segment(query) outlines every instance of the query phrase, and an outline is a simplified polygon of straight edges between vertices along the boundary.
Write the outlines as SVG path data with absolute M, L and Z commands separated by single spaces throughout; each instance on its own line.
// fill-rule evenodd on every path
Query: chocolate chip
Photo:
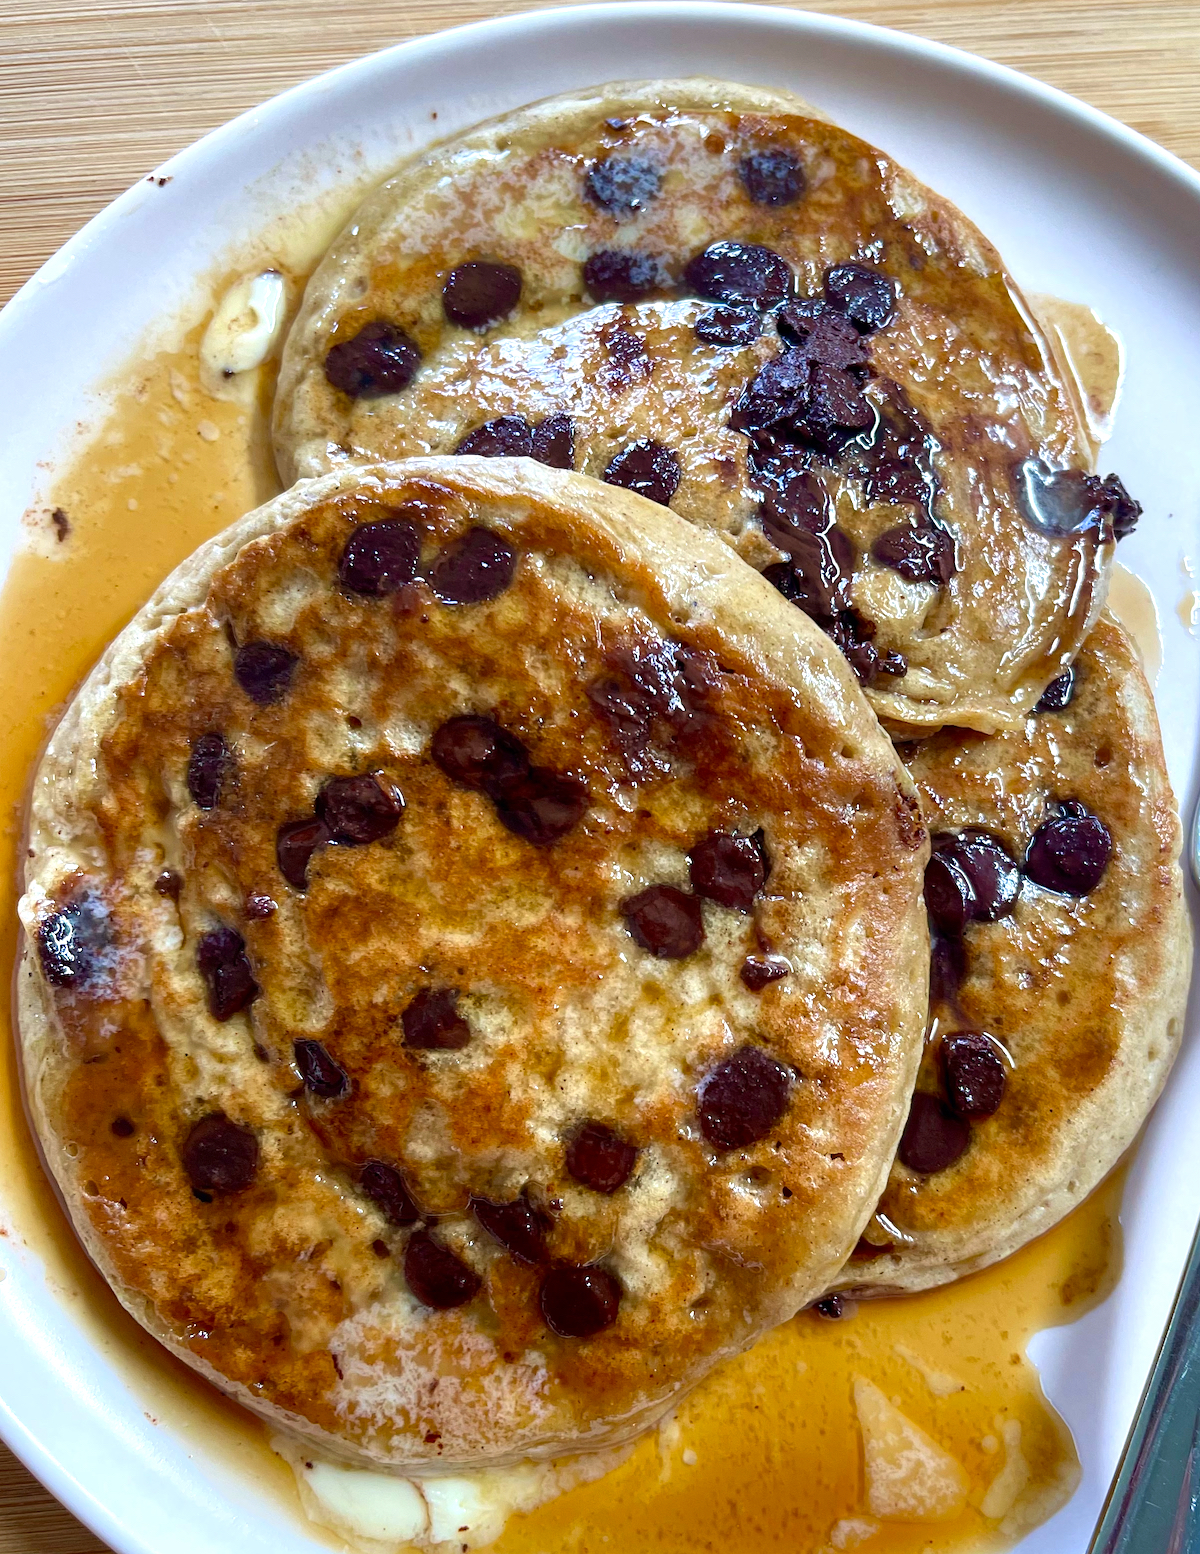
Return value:
M 224 1022 L 253 1002 L 260 992 L 245 952 L 245 942 L 237 931 L 229 927 L 221 927 L 202 936 L 197 944 L 197 966 L 207 988 L 209 1010 L 215 1019 Z
M 759 992 L 771 983 L 789 975 L 792 969 L 790 964 L 784 957 L 772 955 L 750 955 L 744 960 L 739 973 L 741 981 L 752 992 Z
M 1118 540 L 1128 536 L 1134 529 L 1143 511 L 1141 504 L 1131 497 L 1120 479 L 1111 473 L 1098 482 L 1096 496 L 1099 503 L 1108 516 L 1111 523 L 1113 535 Z
M 1015 467 L 1013 476 L 1018 508 L 1026 522 L 1040 532 L 1058 537 L 1090 532 L 1102 541 L 1121 538 L 1132 531 L 1142 510 L 1114 474 L 1103 478 L 1075 469 L 1053 470 L 1041 459 L 1031 457 Z
M 584 195 L 591 203 L 619 219 L 633 214 L 643 209 L 658 196 L 663 176 L 657 164 L 643 157 L 610 155 L 592 164 L 584 178 Z
M 748 304 L 765 311 L 783 301 L 792 291 L 793 275 L 789 265 L 775 252 L 761 245 L 723 241 L 712 244 L 689 262 L 684 273 L 687 287 L 703 296 L 725 303 Z
M 651 367 L 644 340 L 621 320 L 611 320 L 600 333 L 607 359 L 598 376 L 599 382 L 612 395 L 623 393 L 634 381 L 649 375 Z
M 321 819 L 314 817 L 284 824 L 278 829 L 276 845 L 276 860 L 281 873 L 287 882 L 299 891 L 306 890 L 308 885 L 307 871 L 313 851 L 331 841 L 329 830 Z
M 446 318 L 452 323 L 471 329 L 485 328 L 509 314 L 516 306 L 522 291 L 521 271 L 512 265 L 488 261 L 469 261 L 452 269 L 443 287 L 443 307 Z
M 550 1223 L 548 1217 L 534 1208 L 524 1195 L 510 1202 L 498 1203 L 478 1197 L 471 1197 L 469 1207 L 481 1226 L 518 1261 L 530 1265 L 542 1264 L 547 1260 L 546 1236 Z
M 678 458 L 674 451 L 651 439 L 642 439 L 620 450 L 609 462 L 601 477 L 606 483 L 625 488 L 661 505 L 668 505 L 680 482 L 680 468 Z
M 136 1131 L 134 1123 L 127 1116 L 119 1115 L 112 1121 L 110 1129 L 113 1135 L 120 1138 L 130 1138 Z
M 155 878 L 154 887 L 157 893 L 178 902 L 184 882 L 182 876 L 173 870 L 165 869 Z
M 742 1149 L 766 1137 L 784 1114 L 790 1093 L 791 1077 L 786 1069 L 759 1046 L 745 1045 L 708 1074 L 699 1088 L 698 1115 L 701 1132 L 710 1144 L 720 1150 Z
M 530 766 L 528 753 L 521 741 L 490 718 L 477 715 L 464 715 L 449 719 L 438 728 L 431 742 L 431 755 L 436 765 L 454 782 L 477 791 L 484 791 L 527 774 Z
M 242 690 L 256 703 L 263 706 L 275 704 L 282 699 L 289 687 L 299 660 L 296 655 L 281 645 L 265 641 L 252 641 L 239 648 L 234 656 L 234 674 Z
M 754 900 L 765 884 L 767 869 L 762 847 L 755 837 L 715 830 L 695 845 L 688 856 L 690 880 L 695 893 L 725 907 L 745 913 L 752 912 Z
M 362 775 L 330 780 L 318 795 L 315 806 L 318 817 L 323 821 L 334 843 L 348 846 L 365 845 L 380 839 L 396 829 L 405 807 L 403 798 L 394 786 L 381 784 L 374 775 Z
M 970 1141 L 970 1129 L 968 1123 L 954 1113 L 936 1095 L 918 1090 L 913 1096 L 908 1117 L 898 1150 L 898 1158 L 906 1167 L 923 1174 L 933 1174 L 946 1169 L 963 1155 Z
M 405 1280 L 412 1294 L 422 1305 L 439 1310 L 452 1309 L 467 1303 L 477 1295 L 482 1285 L 482 1279 L 450 1250 L 433 1237 L 429 1231 L 421 1229 L 412 1233 L 406 1245 L 403 1264 Z
M 345 1093 L 349 1084 L 348 1076 L 320 1042 L 306 1039 L 295 1041 L 293 1049 L 295 1063 L 305 1087 L 315 1095 L 330 1099 L 339 1097 Z
M 803 167 L 795 153 L 781 146 L 770 146 L 747 153 L 739 165 L 740 176 L 751 201 L 764 206 L 777 207 L 795 203 L 805 191 L 806 183 Z
M 968 828 L 956 835 L 944 834 L 933 837 L 933 853 L 925 873 L 925 902 L 933 923 L 943 935 L 958 936 L 970 921 L 993 921 L 1012 912 L 1020 889 L 1020 869 L 998 837 L 978 828 Z
M 906 462 L 884 456 L 878 459 L 866 475 L 866 493 L 871 503 L 912 503 L 929 506 L 933 493 L 933 482 L 916 463 Z
M 694 327 L 695 336 L 706 343 L 724 347 L 743 348 L 753 343 L 762 334 L 762 318 L 752 307 L 719 306 L 706 311 L 697 318 Z
M 814 363 L 810 374 L 809 399 L 802 413 L 795 418 L 792 430 L 822 450 L 837 449 L 845 439 L 846 434 L 863 430 L 872 425 L 875 413 L 863 393 L 859 380 L 841 368 Z
M 828 494 L 820 478 L 808 469 L 782 471 L 773 477 L 766 492 L 762 512 L 763 527 L 781 550 L 791 553 L 785 538 L 799 530 L 818 535 L 832 527 L 832 515 Z
M 984 1120 L 999 1110 L 1006 1084 L 1005 1065 L 995 1045 L 987 1035 L 976 1031 L 956 1031 L 944 1035 L 937 1049 L 943 1080 L 951 1107 L 959 1117 L 969 1121 Z
M 792 344 L 802 344 L 808 337 L 815 323 L 820 319 L 841 318 L 821 297 L 794 297 L 783 304 L 775 314 L 776 324 L 781 335 Z
M 1076 667 L 1072 665 L 1050 683 L 1033 709 L 1035 713 L 1054 712 L 1064 710 L 1074 698 L 1076 684 Z
M 1058 893 L 1078 897 L 1088 894 L 1101 882 L 1112 852 L 1112 837 L 1106 825 L 1079 802 L 1069 801 L 1060 805 L 1061 813 L 1039 827 L 1031 840 L 1025 859 L 1024 872 L 1034 884 Z
M 405 1046 L 426 1050 L 456 1050 L 464 1048 L 470 1042 L 471 1032 L 466 1019 L 457 1011 L 458 990 L 453 988 L 426 988 L 416 994 L 401 1014 Z
M 590 1120 L 581 1126 L 568 1144 L 565 1158 L 566 1168 L 571 1177 L 584 1186 L 606 1195 L 614 1193 L 627 1181 L 636 1163 L 639 1150 L 605 1124 Z
M 252 892 L 245 898 L 244 911 L 248 919 L 255 920 L 263 920 L 275 914 L 278 909 L 277 903 L 269 896 L 256 892 Z
M 359 1183 L 364 1193 L 381 1211 L 390 1224 L 401 1227 L 413 1224 L 420 1218 L 420 1211 L 410 1193 L 401 1174 L 392 1166 L 378 1159 L 371 1159 L 364 1164 L 359 1173 Z
M 959 990 L 966 973 L 966 953 L 961 938 L 934 935 L 931 946 L 930 992 L 930 1008 L 936 1011 L 939 1006 L 954 1006 L 957 1002 Z
M 534 845 L 548 845 L 557 841 L 573 829 L 586 811 L 590 797 L 587 786 L 578 779 L 543 767 L 533 766 L 522 776 L 489 784 L 487 791 L 495 804 L 498 819 L 507 829 Z
M 531 446 L 531 457 L 549 467 L 566 470 L 574 469 L 575 439 L 575 424 L 573 418 L 565 412 L 554 412 L 546 417 L 533 428 Z
M 472 455 L 486 457 L 527 457 L 531 455 L 533 443 L 531 426 L 523 417 L 516 415 L 505 415 L 485 422 L 466 435 L 454 450 L 457 455 Z
M 210 732 L 201 736 L 192 743 L 187 772 L 188 792 L 198 808 L 208 811 L 216 807 L 229 762 L 229 751 L 220 733 Z
M 845 1297 L 838 1292 L 824 1297 L 814 1302 L 811 1308 L 818 1316 L 826 1320 L 834 1321 L 841 1320 L 850 1315 L 849 1304 Z
M 446 605 L 464 605 L 490 601 L 505 591 L 511 583 L 518 560 L 517 553 L 509 543 L 486 527 L 475 527 L 445 545 L 427 573 L 430 586 L 439 600 Z
M 869 334 L 881 329 L 892 320 L 895 310 L 895 287 L 889 277 L 870 267 L 854 263 L 844 263 L 825 270 L 824 289 L 826 300 L 845 315 L 862 334 Z
M 332 386 L 353 398 L 375 398 L 399 392 L 410 383 L 421 363 L 421 351 L 405 330 L 385 320 L 375 320 L 366 324 L 352 337 L 334 344 L 327 353 L 324 366 L 325 377 Z
M 372 1250 L 380 1260 L 391 1256 L 391 1249 L 385 1241 L 377 1237 L 372 1243 Z
M 668 884 L 658 884 L 622 901 L 619 906 L 628 931 L 638 944 L 657 958 L 668 959 L 683 958 L 693 953 L 704 939 L 703 913 L 700 898 Z
M 595 303 L 638 301 L 668 285 L 668 278 L 662 260 L 655 256 L 628 250 L 600 250 L 588 257 L 583 268 L 584 285 Z
M 873 623 L 862 618 L 854 610 L 843 610 L 831 620 L 818 620 L 823 628 L 842 652 L 861 683 L 867 687 L 875 684 L 880 675 L 902 677 L 907 671 L 907 662 L 903 655 L 891 650 L 882 651 L 875 647 L 873 640 L 875 629 Z
M 953 539 L 947 530 L 936 524 L 926 522 L 913 525 L 900 525 L 887 530 L 874 541 L 871 551 L 873 558 L 910 581 L 946 585 L 955 570 L 955 547 Z
M 855 552 L 848 535 L 837 524 L 816 535 L 800 528 L 786 528 L 773 522 L 769 514 L 763 524 L 768 537 L 789 555 L 788 562 L 768 568 L 763 575 L 786 597 L 816 619 L 831 618 L 850 608 Z
M 818 299 L 795 299 L 779 309 L 775 319 L 781 335 L 801 349 L 811 362 L 848 371 L 863 368 L 868 362 L 868 354 L 863 339 L 848 320 Z
M 109 925 L 107 915 L 102 905 L 91 897 L 84 898 L 44 918 L 37 931 L 39 961 L 46 980 L 57 987 L 84 986 L 94 974 L 101 957 L 109 946 Z
M 231 1121 L 222 1111 L 214 1111 L 199 1120 L 190 1130 L 181 1148 L 181 1162 L 194 1190 L 231 1194 L 243 1190 L 255 1180 L 259 1159 L 259 1146 L 255 1134 Z
M 618 1314 L 622 1291 L 618 1280 L 605 1269 L 591 1265 L 584 1266 L 563 1264 L 550 1269 L 543 1278 L 539 1294 L 539 1304 L 542 1315 L 550 1329 L 560 1336 L 587 1339 L 613 1324 Z
M 339 560 L 338 577 L 344 587 L 362 595 L 378 597 L 394 592 L 414 579 L 419 556 L 420 538 L 416 526 L 404 519 L 389 519 L 359 526 L 350 535 Z

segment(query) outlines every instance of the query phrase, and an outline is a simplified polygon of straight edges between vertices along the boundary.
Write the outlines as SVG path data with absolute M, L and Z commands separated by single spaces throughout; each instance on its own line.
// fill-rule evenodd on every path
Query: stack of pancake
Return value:
M 1141 512 L 1117 478 L 1092 471 L 1097 450 L 1076 385 L 989 244 L 959 213 L 874 149 L 788 95 L 708 81 L 612 85 L 509 115 L 418 155 L 366 202 L 313 276 L 283 353 L 273 424 L 286 492 L 197 551 L 114 642 L 67 711 L 35 776 L 23 912 L 21 1024 L 31 1114 L 81 1239 L 124 1303 L 167 1346 L 243 1402 L 325 1456 L 420 1476 L 595 1450 L 643 1431 L 714 1364 L 829 1292 L 892 1293 L 947 1281 L 1011 1253 L 1087 1195 L 1132 1141 L 1167 1075 L 1179 1039 L 1190 952 L 1178 870 L 1179 833 L 1151 696 L 1134 647 L 1103 607 L 1113 549 Z

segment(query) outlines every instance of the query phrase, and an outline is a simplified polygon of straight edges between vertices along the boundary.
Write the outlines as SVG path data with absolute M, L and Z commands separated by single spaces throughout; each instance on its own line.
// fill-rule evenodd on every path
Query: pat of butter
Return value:
M 889 1521 L 929 1522 L 952 1519 L 965 1508 L 969 1485 L 962 1466 L 921 1428 L 892 1404 L 877 1386 L 860 1375 L 854 1380 L 854 1398 L 863 1440 L 868 1508 L 873 1515 Z
M 304 1475 L 311 1493 L 335 1523 L 337 1530 L 384 1543 L 409 1544 L 426 1539 L 430 1520 L 425 1501 L 417 1487 L 409 1480 L 314 1460 L 311 1469 L 305 1468 Z
M 202 367 L 214 378 L 227 379 L 260 366 L 271 352 L 281 332 L 285 314 L 286 290 L 283 276 L 276 270 L 267 270 L 257 275 L 244 277 L 233 285 L 219 303 L 202 339 L 200 353 Z

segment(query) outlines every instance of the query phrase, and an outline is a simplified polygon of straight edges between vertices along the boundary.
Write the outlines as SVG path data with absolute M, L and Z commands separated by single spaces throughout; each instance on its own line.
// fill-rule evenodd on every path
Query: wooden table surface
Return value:
M 536 8 L 534 0 L 263 0 L 0 0 L 0 305 L 90 216 L 168 156 L 227 119 L 318 72 L 414 35 L 490 15 Z M 1200 0 L 808 0 L 808 7 L 907 30 L 973 50 L 1059 86 L 1133 126 L 1200 168 Z M 105 1548 L 51 1498 L 0 1445 L 0 1554 L 92 1554 Z

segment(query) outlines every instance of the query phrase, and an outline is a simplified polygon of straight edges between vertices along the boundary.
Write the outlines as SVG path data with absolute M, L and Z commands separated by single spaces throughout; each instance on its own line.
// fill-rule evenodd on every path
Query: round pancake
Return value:
M 919 1060 L 929 953 L 919 888 L 928 847 L 911 782 L 829 639 L 719 543 L 637 497 L 522 460 L 439 459 L 338 472 L 280 496 L 197 551 L 116 641 L 67 711 L 35 776 L 24 919 L 21 1024 L 30 1110 L 81 1239 L 126 1306 L 175 1352 L 248 1405 L 346 1459 L 436 1471 L 610 1444 L 641 1428 L 709 1367 L 818 1294 L 847 1256 L 883 1185 Z
M 883 1294 L 937 1285 L 996 1262 L 1053 1225 L 1101 1181 L 1134 1139 L 1164 1083 L 1179 1044 L 1189 981 L 1191 940 L 1178 862 L 1180 833 L 1150 690 L 1127 633 L 1107 614 L 1093 631 L 1075 665 L 1073 694 L 1066 706 L 1036 711 L 1021 732 L 993 738 L 945 731 L 905 752 L 937 849 L 968 828 L 982 828 L 1001 840 L 1026 873 L 1011 914 L 967 924 L 958 956 L 953 939 L 935 937 L 930 1031 L 910 1123 L 876 1217 L 837 1283 L 865 1294 Z M 1111 837 L 1111 854 L 1095 887 L 1078 897 L 1035 884 L 1029 873 L 1062 887 L 1062 875 L 1048 875 L 1045 846 L 1031 840 L 1062 805 L 1073 801 L 1101 820 Z M 994 1114 L 963 1123 L 952 1103 L 969 1112 L 1000 1072 L 1005 1078 L 975 1109 Z M 954 1039 L 963 1030 L 986 1033 L 990 1053 L 980 1067 L 977 1044 Z M 966 1143 L 965 1151 L 943 1169 L 912 1169 L 936 1166 Z
M 1113 541 L 1137 516 L 1118 481 L 1086 477 L 1094 449 L 1050 346 L 993 248 L 963 216 L 882 154 L 789 94 L 700 80 L 613 84 L 509 114 L 420 154 L 365 202 L 312 277 L 285 350 L 275 406 L 275 454 L 286 480 L 357 460 L 457 451 L 529 454 L 633 487 L 719 534 L 813 613 L 848 653 L 878 714 L 899 728 L 1017 727 L 1048 682 L 1071 662 L 1100 610 Z M 726 243 L 759 246 L 739 260 L 699 255 Z M 664 449 L 655 468 L 646 442 Z

